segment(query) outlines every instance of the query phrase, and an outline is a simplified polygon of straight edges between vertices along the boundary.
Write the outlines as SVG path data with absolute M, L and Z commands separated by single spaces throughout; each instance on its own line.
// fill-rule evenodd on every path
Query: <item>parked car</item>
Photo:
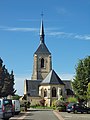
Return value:
M 73 111 L 73 105 L 76 103 L 69 103 L 66 107 L 66 111 L 69 113 Z
M 89 113 L 90 112 L 90 108 L 89 108 L 83 104 L 79 103 L 69 103 L 66 108 L 66 111 L 70 113 L 71 112 L 75 113 L 79 112 L 84 113 L 84 112 Z
M 3 119 L 7 119 L 7 120 L 11 117 L 13 116 L 13 109 L 12 100 L 8 99 L 0 99 L 0 118 Z
M 14 114 L 19 114 L 20 112 L 20 101 L 18 100 L 12 100 L 12 102 L 14 110 Z

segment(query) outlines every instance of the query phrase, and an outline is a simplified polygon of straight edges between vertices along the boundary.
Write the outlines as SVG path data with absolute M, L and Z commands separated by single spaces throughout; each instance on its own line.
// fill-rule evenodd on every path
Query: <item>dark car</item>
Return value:
M 90 112 L 90 108 L 89 108 L 83 104 L 79 103 L 69 103 L 66 108 L 66 111 L 70 113 L 71 112 L 75 113 L 79 112 L 84 113 L 84 112 L 89 113 Z

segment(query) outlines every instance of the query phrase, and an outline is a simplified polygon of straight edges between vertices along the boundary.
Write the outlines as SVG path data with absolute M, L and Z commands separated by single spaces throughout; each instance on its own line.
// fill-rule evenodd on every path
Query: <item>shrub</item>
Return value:
M 44 107 L 45 105 L 45 100 L 43 99 L 41 100 L 40 101 L 40 105 Z
M 63 112 L 66 111 L 66 107 L 64 106 L 59 106 L 61 107 L 57 107 L 57 109 L 59 112 Z
M 51 107 L 52 105 L 52 107 L 56 107 L 56 100 L 53 100 L 52 103 Z
M 59 112 L 62 111 L 62 107 L 57 107 L 57 109 Z
M 60 111 L 66 111 L 66 102 L 65 102 L 62 100 L 57 100 L 56 103 L 56 108 Z
M 56 100 L 55 105 L 57 107 L 63 106 L 63 105 L 65 102 L 61 100 Z
M 76 102 L 74 103 L 78 102 L 77 98 L 73 97 L 69 97 L 68 99 L 67 97 L 67 102 L 71 103 L 69 102 Z

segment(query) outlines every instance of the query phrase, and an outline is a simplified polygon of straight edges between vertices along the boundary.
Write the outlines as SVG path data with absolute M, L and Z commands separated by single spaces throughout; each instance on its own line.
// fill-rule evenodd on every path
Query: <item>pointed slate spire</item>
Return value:
M 34 54 L 46 54 L 51 55 L 51 54 L 48 49 L 46 45 L 45 46 L 44 35 L 45 37 L 44 32 L 43 18 L 43 13 L 41 14 L 42 18 L 41 21 L 40 34 L 40 44 L 38 48 Z
M 43 20 L 41 20 L 41 24 L 40 33 L 40 44 L 44 43 L 44 31 Z

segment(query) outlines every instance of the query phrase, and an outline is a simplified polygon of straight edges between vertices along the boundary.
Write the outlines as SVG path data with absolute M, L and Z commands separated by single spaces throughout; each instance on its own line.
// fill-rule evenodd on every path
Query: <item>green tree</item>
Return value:
M 0 91 L 1 91 L 4 84 L 4 73 L 3 64 L 2 66 L 3 62 L 1 58 L 0 59 Z
M 74 78 L 72 83 L 73 87 L 74 90 L 77 97 L 81 100 L 87 100 L 87 92 L 88 84 L 90 81 L 90 56 L 88 56 L 88 57 L 81 60 L 79 60 L 79 61 L 76 68 L 76 73 L 75 78 Z
M 10 75 L 8 71 L 5 67 L 5 65 L 3 65 L 3 62 L 1 58 L 0 59 L 0 97 L 7 97 L 9 95 L 15 95 L 13 94 L 17 91 L 14 90 L 14 77 L 13 72 L 12 70 Z
M 2 68 L 0 66 L 0 92 L 2 90 L 3 84 L 3 80 L 2 76 L 3 72 Z
M 9 89 L 10 91 L 8 92 L 12 94 L 10 95 L 14 95 L 16 91 L 14 88 L 14 76 L 13 71 L 12 69 L 11 74 L 9 74 Z
M 88 83 L 87 94 L 87 99 L 90 100 L 90 82 Z
M 20 98 L 21 97 L 17 94 L 16 93 L 13 97 L 12 95 L 12 99 L 15 100 L 19 100 Z

